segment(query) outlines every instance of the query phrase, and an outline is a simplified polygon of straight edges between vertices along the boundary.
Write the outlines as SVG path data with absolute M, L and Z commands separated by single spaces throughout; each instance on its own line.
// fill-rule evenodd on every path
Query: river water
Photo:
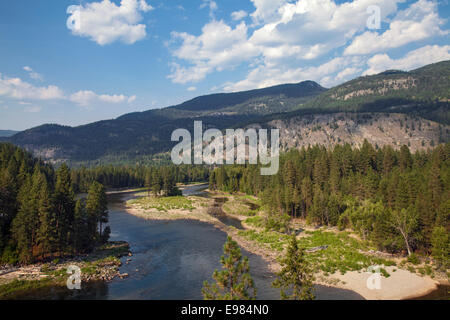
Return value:
M 135 197 L 135 193 L 108 194 L 109 211 L 110 215 L 109 224 L 112 230 L 111 241 L 128 241 L 133 255 L 130 262 L 126 263 L 128 256 L 122 259 L 123 264 L 120 268 L 120 273 L 128 273 L 130 277 L 123 279 L 116 279 L 109 283 L 100 283 L 83 284 L 81 291 L 73 291 L 63 288 L 50 288 L 38 291 L 20 298 L 45 299 L 159 299 L 165 300 L 178 299 L 184 300 L 202 299 L 201 289 L 205 280 L 211 281 L 211 275 L 215 269 L 221 269 L 219 261 L 227 235 L 210 224 L 194 221 L 155 221 L 145 220 L 125 212 L 125 202 L 129 199 Z M 243 254 L 249 257 L 251 274 L 258 290 L 257 295 L 258 299 L 279 299 L 279 291 L 270 286 L 275 277 L 267 268 L 266 263 L 258 256 L 242 250 Z M 362 297 L 354 292 L 347 290 L 317 286 L 315 292 L 318 299 L 362 299 Z M 201 194 L 203 186 L 192 186 L 184 190 L 184 195 Z

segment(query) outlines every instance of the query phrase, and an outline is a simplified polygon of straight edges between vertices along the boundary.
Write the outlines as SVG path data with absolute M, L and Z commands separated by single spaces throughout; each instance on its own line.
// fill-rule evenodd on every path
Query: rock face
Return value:
M 306 147 L 316 145 L 323 145 L 327 147 L 332 147 L 338 144 L 348 143 L 354 147 L 360 147 L 366 138 L 371 144 L 380 146 L 389 145 L 399 149 L 403 144 L 409 146 L 412 152 L 428 149 L 442 142 L 448 141 L 450 137 L 450 126 L 438 123 L 418 117 L 413 117 L 403 114 L 367 113 L 354 114 L 350 113 L 337 113 L 335 114 L 312 115 L 283 120 L 275 120 L 268 123 L 271 127 L 280 129 L 280 141 L 282 150 Z

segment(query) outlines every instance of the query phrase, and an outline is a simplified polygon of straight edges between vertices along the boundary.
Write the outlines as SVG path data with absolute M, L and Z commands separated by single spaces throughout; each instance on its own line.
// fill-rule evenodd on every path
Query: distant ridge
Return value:
M 279 85 L 267 88 L 231 93 L 220 93 L 198 97 L 176 106 L 126 114 L 116 119 L 101 121 L 77 127 L 69 127 L 57 125 L 44 125 L 18 133 L 9 138 L 1 138 L 31 151 L 36 155 L 52 161 L 68 161 L 72 163 L 118 163 L 140 161 L 151 161 L 155 155 L 169 151 L 174 144 L 170 138 L 173 131 L 179 128 L 192 129 L 194 120 L 203 120 L 204 127 L 221 129 L 246 126 L 251 124 L 266 126 L 270 122 L 276 120 L 288 120 L 293 118 L 321 114 L 352 113 L 397 113 L 428 119 L 446 125 L 450 124 L 450 61 L 444 61 L 408 72 L 393 70 L 388 70 L 377 75 L 360 77 L 330 89 L 326 89 L 312 81 L 305 81 L 300 83 Z M 426 137 L 437 137 L 446 138 L 448 129 L 439 127 L 440 133 L 431 133 Z M 301 144 L 308 144 L 308 136 L 302 136 Z M 286 131 L 296 130 L 287 124 Z
M 20 131 L 8 130 L 0 130 L 0 137 L 10 137 L 14 135 Z

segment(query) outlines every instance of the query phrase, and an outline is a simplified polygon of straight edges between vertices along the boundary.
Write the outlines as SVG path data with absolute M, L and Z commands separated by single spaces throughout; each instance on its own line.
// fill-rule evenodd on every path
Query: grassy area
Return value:
M 144 197 L 136 199 L 131 200 L 126 203 L 137 206 L 141 209 L 147 210 L 156 209 L 156 210 L 166 212 L 170 210 L 187 210 L 191 211 L 195 209 L 192 200 L 182 196 L 177 196 L 173 197 Z
M 265 221 L 263 217 L 259 216 L 252 216 L 254 217 L 247 218 L 244 222 L 249 225 L 258 228 L 264 228 L 265 226 Z
M 332 274 L 338 271 L 344 274 L 348 271 L 357 271 L 362 270 L 374 265 L 394 266 L 395 262 L 377 257 L 364 253 L 371 249 L 368 245 L 353 238 L 347 232 L 335 233 L 318 230 L 318 231 L 305 232 L 307 236 L 299 238 L 300 245 L 306 249 L 310 249 L 323 246 L 328 246 L 327 249 L 307 253 L 308 259 L 313 265 L 317 271 L 322 270 L 326 275 Z M 284 234 L 273 231 L 262 231 L 246 230 L 239 232 L 239 235 L 244 237 L 270 249 L 275 250 L 281 253 L 289 241 L 289 236 Z M 389 276 L 386 271 L 382 273 L 386 276 Z
M 47 287 L 57 285 L 63 285 L 63 282 L 55 283 L 55 279 L 48 278 L 40 280 L 15 280 L 9 283 L 0 286 L 0 299 L 9 299 L 15 296 L 19 296 L 24 293 L 29 293 L 32 291 L 41 289 Z
M 231 215 L 238 215 L 251 217 L 255 216 L 259 213 L 261 205 L 261 201 L 252 196 L 244 195 L 236 195 L 228 197 L 228 201 L 224 203 L 222 208 L 225 213 Z
M 256 242 L 273 250 L 277 251 L 282 252 L 284 248 L 284 245 L 288 243 L 289 237 L 288 235 L 272 231 L 264 231 L 258 232 L 254 230 L 242 230 L 238 232 L 239 235 Z

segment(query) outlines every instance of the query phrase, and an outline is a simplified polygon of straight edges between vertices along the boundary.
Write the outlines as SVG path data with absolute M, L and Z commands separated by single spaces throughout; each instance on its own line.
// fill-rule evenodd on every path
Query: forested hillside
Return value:
M 31 151 L 37 156 L 51 160 L 55 163 L 68 161 L 78 164 L 121 163 L 134 163 L 138 161 L 150 164 L 159 162 L 154 155 L 170 150 L 174 144 L 170 138 L 173 131 L 179 128 L 186 128 L 193 131 L 193 120 L 202 120 L 205 126 L 222 129 L 236 126 L 240 124 L 256 121 L 264 115 L 291 111 L 315 97 L 326 90 L 315 82 L 308 81 L 297 84 L 283 85 L 262 89 L 236 93 L 219 94 L 200 97 L 176 106 L 125 115 L 113 120 L 108 120 L 77 127 L 70 127 L 51 124 L 41 126 L 21 132 L 8 140 L 15 144 Z
M 107 223 L 108 213 L 106 207 L 106 198 L 104 187 L 96 182 L 91 184 L 86 201 L 82 200 L 76 202 L 68 167 L 63 165 L 55 171 L 53 167 L 34 158 L 28 153 L 9 144 L 1 143 L 0 148 L 0 261 L 7 263 L 29 263 L 74 254 L 89 252 L 96 246 L 104 243 L 108 240 L 110 231 L 108 227 L 102 229 L 102 223 Z
M 252 195 L 256 195 L 263 201 L 267 214 L 266 220 L 262 222 L 267 228 L 285 231 L 290 218 L 301 218 L 315 225 L 337 226 L 341 229 L 350 228 L 358 232 L 362 238 L 373 242 L 379 249 L 394 253 L 405 252 L 411 254 L 416 251 L 435 254 L 444 263 L 448 263 L 450 198 L 450 143 L 439 145 L 433 151 L 410 153 L 409 147 L 403 146 L 398 152 L 389 146 L 377 149 L 366 141 L 361 147 L 353 149 L 349 144 L 338 145 L 333 149 L 317 146 L 291 151 L 281 157 L 279 174 L 272 176 L 261 176 L 258 166 L 225 166 L 215 169 L 210 178 L 210 188 L 234 192 L 240 191 Z
M 343 111 L 358 112 L 396 112 L 419 116 L 442 123 L 450 124 L 450 111 L 449 107 L 450 97 L 450 61 L 445 61 L 433 64 L 408 72 L 393 70 L 386 71 L 376 75 L 357 78 L 331 89 L 298 108 L 297 114 L 309 113 L 314 110 L 325 112 L 339 112 Z
M 330 117 L 336 113 L 389 113 L 406 114 L 408 119 L 431 120 L 442 125 L 450 125 L 449 101 L 450 97 L 450 61 L 445 61 L 409 72 L 395 71 L 388 71 L 372 76 L 361 77 L 328 90 L 311 81 L 242 92 L 210 95 L 196 98 L 176 106 L 136 113 L 130 113 L 113 120 L 102 121 L 74 128 L 56 125 L 45 125 L 21 132 L 10 138 L 2 138 L 31 151 L 37 156 L 59 163 L 67 161 L 73 164 L 95 165 L 112 163 L 117 164 L 132 163 L 161 164 L 161 155 L 174 147 L 169 137 L 175 129 L 184 128 L 193 131 L 193 120 L 202 120 L 206 128 L 226 129 L 254 125 L 270 126 L 272 121 L 287 121 L 325 114 Z M 423 136 L 424 145 L 448 141 L 444 133 L 436 131 L 430 134 L 433 138 Z M 307 137 L 302 137 L 304 145 L 315 144 L 314 138 L 310 142 Z M 367 137 L 360 135 L 356 130 L 353 135 L 360 141 Z M 386 137 L 390 140 L 400 140 L 398 134 Z M 290 131 L 295 130 L 295 123 L 293 128 L 286 128 Z M 344 121 L 350 121 L 350 115 Z

